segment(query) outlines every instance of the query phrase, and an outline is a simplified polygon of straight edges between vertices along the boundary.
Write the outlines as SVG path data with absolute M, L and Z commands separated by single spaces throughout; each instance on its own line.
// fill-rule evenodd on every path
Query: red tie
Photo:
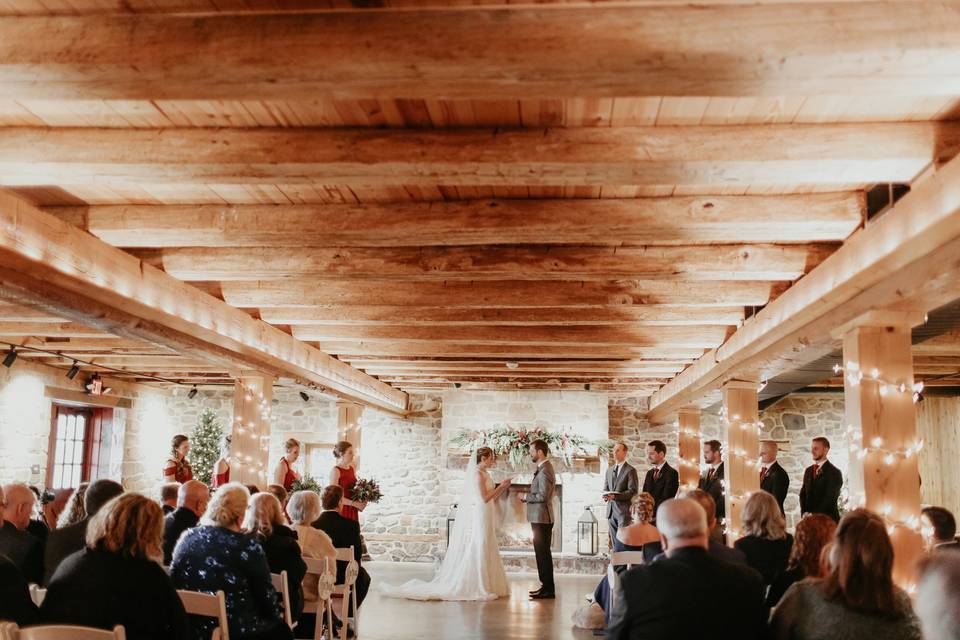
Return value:
M 818 478 L 821 472 L 822 465 L 816 465 L 814 475 L 815 479 Z
M 708 473 L 707 481 L 709 482 L 712 481 L 715 472 L 715 468 L 711 467 Z
M 660 474 L 660 469 L 658 468 L 656 468 L 653 476 L 654 482 L 657 482 L 659 478 Z
M 766 468 L 762 467 L 760 471 L 759 477 L 761 484 L 767 474 L 768 468 Z

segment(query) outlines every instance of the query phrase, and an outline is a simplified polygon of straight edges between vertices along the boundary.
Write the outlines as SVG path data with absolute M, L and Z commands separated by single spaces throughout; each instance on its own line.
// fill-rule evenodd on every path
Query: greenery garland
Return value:
M 612 441 L 604 439 L 591 440 L 565 430 L 561 432 L 551 432 L 538 427 L 530 429 L 518 429 L 507 426 L 475 431 L 464 431 L 451 439 L 451 443 L 469 452 L 473 452 L 481 447 L 489 447 L 499 456 L 505 456 L 513 468 L 519 466 L 527 461 L 530 453 L 530 443 L 538 439 L 545 441 L 549 447 L 552 455 L 556 456 L 568 466 L 572 464 L 574 456 L 578 454 L 585 456 L 593 455 L 606 456 L 612 447 Z

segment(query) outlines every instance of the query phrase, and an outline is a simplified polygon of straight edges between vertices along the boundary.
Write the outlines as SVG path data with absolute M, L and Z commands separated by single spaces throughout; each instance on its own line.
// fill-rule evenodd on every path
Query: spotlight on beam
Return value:
M 462 386 L 463 385 L 459 382 L 456 382 L 455 381 L 454 386 L 456 389 L 460 389 Z
M 11 346 L 11 347 L 4 359 L 2 363 L 5 367 L 10 368 L 14 363 L 18 357 L 16 352 L 15 347 Z
M 78 363 L 74 360 L 73 364 L 66 374 L 66 377 L 72 381 L 78 374 L 80 370 Z
M 590 391 L 591 389 L 591 385 L 590 383 L 586 383 L 584 386 L 584 388 L 586 391 Z
M 198 393 L 198 389 L 196 385 L 193 385 L 193 386 L 187 395 L 187 398 L 193 400 L 191 399 L 195 398 Z
M 300 390 L 299 395 L 304 402 L 309 402 L 310 398 L 310 396 L 305 392 Z

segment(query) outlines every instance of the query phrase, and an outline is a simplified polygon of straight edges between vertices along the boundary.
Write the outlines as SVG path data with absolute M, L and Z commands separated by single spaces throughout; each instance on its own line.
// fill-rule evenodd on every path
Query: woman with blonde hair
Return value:
M 300 479 L 300 474 L 293 469 L 292 465 L 299 459 L 301 447 L 300 442 L 293 437 L 285 441 L 284 446 L 285 453 L 280 459 L 274 471 L 273 483 L 280 485 L 289 493 L 292 489 L 294 482 Z
M 283 512 L 280 501 L 271 493 L 263 492 L 251 497 L 244 524 L 244 530 L 259 542 L 265 554 L 271 573 L 276 574 L 286 571 L 291 594 L 290 601 L 292 620 L 298 621 L 303 609 L 303 592 L 301 584 L 306 574 L 306 567 L 298 541 L 298 534 L 286 525 L 286 516 Z
M 174 550 L 170 573 L 176 588 L 211 593 L 221 590 L 225 593 L 230 637 L 247 640 L 288 640 L 293 637 L 282 617 L 279 597 L 272 585 L 269 565 L 260 543 L 245 533 L 242 526 L 250 498 L 248 490 L 240 483 L 229 483 L 217 489 L 197 527 L 187 530 L 181 537 Z M 193 627 L 203 633 L 209 634 L 216 625 L 215 619 L 198 618 Z
M 777 577 L 785 571 L 793 543 L 793 538 L 786 531 L 786 523 L 775 496 L 762 490 L 752 493 L 743 507 L 741 518 L 745 535 L 735 542 L 734 547 L 745 555 L 749 566 L 761 574 L 765 586 L 769 586 Z
M 77 487 L 70 495 L 63 510 L 60 514 L 57 520 L 57 529 L 61 529 L 84 520 L 87 516 L 85 505 L 85 492 L 90 483 L 82 482 Z
M 356 450 L 349 441 L 340 441 L 334 447 L 332 453 L 337 462 L 331 470 L 328 484 L 339 486 L 343 489 L 344 498 L 341 516 L 359 523 L 359 513 L 366 508 L 366 502 L 352 500 L 353 490 L 357 480 L 356 470 L 354 465 L 356 461 Z
M 160 565 L 163 522 L 162 511 L 156 502 L 139 494 L 127 493 L 112 499 L 91 518 L 86 533 L 86 548 L 68 557 L 57 569 L 49 585 L 40 613 L 41 620 L 46 623 L 79 625 L 108 629 L 123 624 L 128 639 L 160 640 L 169 638 L 183 640 L 190 637 L 189 627 L 183 606 L 170 580 Z

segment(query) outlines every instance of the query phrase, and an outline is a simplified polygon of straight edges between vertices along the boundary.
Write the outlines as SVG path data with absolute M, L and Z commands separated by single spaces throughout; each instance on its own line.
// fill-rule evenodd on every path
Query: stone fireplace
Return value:
M 527 505 L 521 501 L 521 496 L 528 493 L 530 489 L 530 484 L 512 484 L 509 490 L 498 498 L 496 506 L 500 524 L 499 535 L 499 546 L 502 551 L 526 552 L 533 553 L 532 530 L 526 518 L 526 511 Z M 553 500 L 553 510 L 555 521 L 551 546 L 553 551 L 557 553 L 562 552 L 563 510 L 563 486 L 558 483 Z

